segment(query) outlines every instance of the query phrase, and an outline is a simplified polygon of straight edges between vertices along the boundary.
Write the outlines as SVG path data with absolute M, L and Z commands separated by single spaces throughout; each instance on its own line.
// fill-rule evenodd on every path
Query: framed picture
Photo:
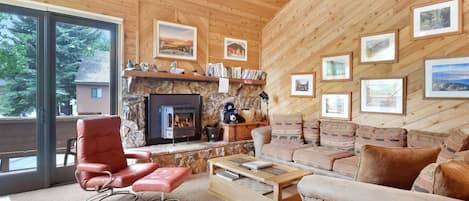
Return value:
M 315 88 L 314 90 L 315 84 L 315 77 L 316 77 L 314 72 L 310 73 L 300 73 L 292 74 L 291 77 L 291 96 L 304 97 L 314 97 L 315 95 Z
M 331 55 L 321 56 L 322 63 L 321 74 L 321 81 L 351 81 L 352 79 L 352 52 L 348 52 L 350 53 L 346 53 Z
M 224 59 L 236 60 L 241 61 L 247 61 L 247 53 L 248 49 L 247 42 L 248 41 L 244 40 L 229 38 L 225 37 L 224 40 Z
M 457 58 L 451 58 L 431 59 L 425 60 L 425 98 L 469 98 L 469 57 L 459 57 Z
M 394 31 L 377 33 L 373 34 L 365 35 L 362 36 L 360 42 L 360 63 L 392 63 L 397 62 L 398 58 L 398 31 L 396 30 Z
M 450 1 L 444 0 L 445 1 L 440 1 L 423 4 L 418 5 L 411 7 L 410 15 L 411 29 L 410 33 L 414 39 L 420 39 L 440 36 L 461 33 L 463 32 L 463 7 L 462 0 L 454 0 Z
M 338 119 L 345 120 L 351 120 L 351 93 L 324 93 L 321 97 L 321 117 L 324 118 Z
M 178 59 L 193 60 L 197 60 L 197 28 L 195 27 L 177 24 L 169 22 L 154 20 L 154 57 L 158 57 Z
M 364 78 L 366 79 L 361 79 L 360 85 L 361 91 L 360 89 L 361 112 L 385 113 L 394 114 L 405 114 L 406 87 L 406 78 L 394 78 L 372 79 L 368 79 Z

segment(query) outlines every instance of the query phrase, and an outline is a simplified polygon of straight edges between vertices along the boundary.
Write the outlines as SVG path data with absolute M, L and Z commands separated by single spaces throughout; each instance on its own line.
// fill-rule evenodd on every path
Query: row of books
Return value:
M 266 73 L 261 70 L 249 69 L 244 69 L 240 67 L 234 67 L 224 66 L 223 63 L 209 63 L 207 66 L 207 76 L 214 77 L 233 78 L 238 79 L 259 80 L 265 80 L 267 75 Z

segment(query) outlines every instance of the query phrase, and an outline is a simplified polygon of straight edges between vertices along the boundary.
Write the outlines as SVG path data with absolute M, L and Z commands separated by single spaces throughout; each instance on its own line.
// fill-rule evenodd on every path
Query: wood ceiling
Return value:
M 180 1 L 200 5 L 198 6 L 208 7 L 214 10 L 242 16 L 248 18 L 261 21 L 264 25 L 274 17 L 274 15 L 290 0 L 178 0 Z

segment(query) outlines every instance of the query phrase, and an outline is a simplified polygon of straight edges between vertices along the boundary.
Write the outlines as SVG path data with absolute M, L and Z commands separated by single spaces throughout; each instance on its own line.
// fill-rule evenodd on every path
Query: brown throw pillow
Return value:
M 356 181 L 388 186 L 408 190 L 410 190 L 414 181 L 417 177 L 422 169 L 428 165 L 435 162 L 439 152 L 440 152 L 440 147 L 430 148 L 390 148 L 368 145 L 364 145 L 362 148 L 358 171 L 357 172 Z
M 469 200 L 469 165 L 462 161 L 454 160 L 445 163 L 441 163 L 435 171 L 434 180 L 434 193 L 440 195 L 451 197 L 463 200 Z

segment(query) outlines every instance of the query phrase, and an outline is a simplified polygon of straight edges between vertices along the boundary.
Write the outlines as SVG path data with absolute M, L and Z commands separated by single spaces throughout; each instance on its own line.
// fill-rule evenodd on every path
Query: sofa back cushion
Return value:
M 294 114 L 290 115 L 272 115 L 272 137 L 271 144 L 304 144 L 302 136 L 302 127 L 303 127 L 301 114 Z
M 349 151 L 353 151 L 354 149 L 355 136 L 355 132 L 357 125 L 351 122 L 335 121 L 322 121 L 320 125 L 320 145 L 323 146 L 330 147 L 342 150 Z
M 406 130 L 402 128 L 379 128 L 368 126 L 361 126 L 356 130 L 355 147 L 354 145 L 355 151 L 354 149 L 356 155 L 359 155 L 362 146 L 367 144 L 372 145 L 386 147 L 406 147 Z
M 320 124 L 319 120 L 315 119 L 317 120 L 307 120 L 303 121 L 303 132 L 304 140 L 306 144 L 311 144 L 316 146 L 319 145 L 320 140 L 320 136 L 319 131 L 320 130 L 319 126 Z
M 435 162 L 439 152 L 440 152 L 440 147 L 428 148 L 395 148 L 381 147 L 369 145 L 365 145 L 362 147 L 356 179 L 357 181 L 381 185 L 403 189 L 410 190 L 414 181 L 418 176 L 422 169 L 428 165 Z
M 433 147 L 441 145 L 448 137 L 449 135 L 448 133 L 444 133 L 434 132 L 415 130 L 408 130 L 407 135 L 407 147 L 418 148 Z
M 442 149 L 438 157 L 437 161 L 440 162 L 444 162 L 454 158 L 454 155 L 456 152 L 468 150 L 469 148 L 469 134 L 464 133 L 461 129 L 455 129 L 451 131 L 450 135 L 444 142 L 441 146 Z

